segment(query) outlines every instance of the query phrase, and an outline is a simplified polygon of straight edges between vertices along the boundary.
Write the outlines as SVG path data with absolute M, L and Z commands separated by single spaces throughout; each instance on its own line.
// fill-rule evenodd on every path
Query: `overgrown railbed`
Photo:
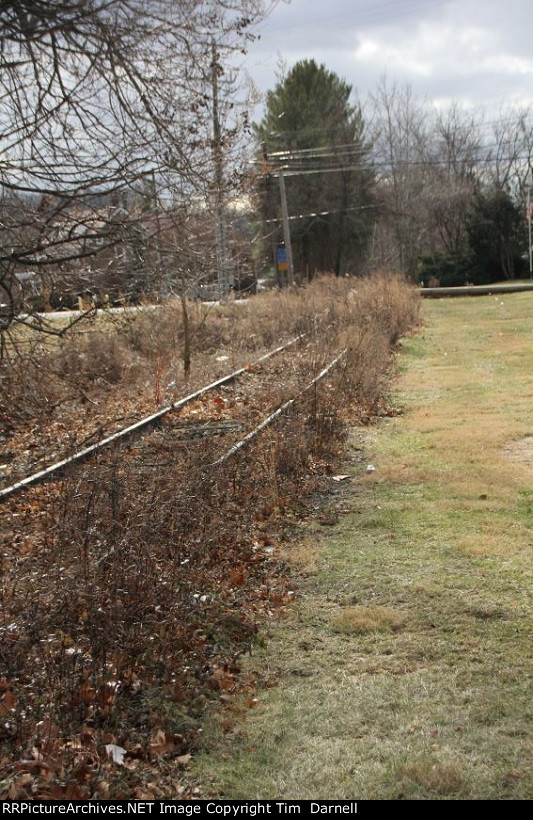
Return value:
M 179 796 L 187 793 L 184 774 L 201 729 L 202 716 L 212 702 L 231 702 L 238 692 L 253 707 L 253 681 L 239 677 L 239 655 L 252 649 L 266 620 L 291 602 L 293 591 L 288 567 L 280 560 L 278 546 L 291 538 L 310 492 L 331 472 L 342 449 L 346 421 L 367 420 L 382 408 L 394 343 L 416 322 L 417 304 L 411 290 L 401 280 L 384 277 L 355 286 L 328 280 L 297 296 L 280 298 L 268 324 L 256 317 L 251 326 L 265 341 L 280 318 L 283 299 L 295 299 L 285 331 L 313 331 L 317 352 L 309 369 L 347 345 L 347 358 L 251 446 L 214 468 L 222 443 L 205 441 L 201 447 L 161 440 L 139 461 L 118 450 L 66 475 L 61 482 L 38 487 L 6 504 L 7 535 L 3 540 L 1 712 L 2 716 L 2 789 L 4 796 L 62 798 Z
M 388 322 L 384 336 L 396 339 L 408 305 L 400 304 L 405 295 L 391 285 L 384 289 L 358 280 L 342 280 L 325 277 L 300 290 L 264 293 L 245 302 L 210 308 L 200 303 L 189 304 L 191 366 L 189 375 L 184 373 L 183 360 L 185 338 L 181 303 L 172 301 L 152 309 L 86 318 L 64 336 L 50 335 L 63 332 L 64 324 L 58 319 L 45 323 L 46 331 L 17 326 L 0 338 L 0 484 L 5 487 L 38 470 L 134 422 L 236 368 L 251 363 L 264 352 L 297 335 L 304 334 L 321 349 L 334 348 L 340 334 L 361 320 L 366 326 L 365 303 L 396 299 L 398 311 L 373 306 L 374 322 Z

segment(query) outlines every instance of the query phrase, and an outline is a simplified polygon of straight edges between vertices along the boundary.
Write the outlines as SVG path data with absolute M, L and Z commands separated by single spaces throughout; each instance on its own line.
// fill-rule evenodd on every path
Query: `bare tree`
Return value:
M 14 320 L 20 306 L 20 272 L 31 270 L 50 276 L 103 252 L 124 236 L 124 225 L 132 200 L 138 203 L 146 192 L 145 180 L 157 178 L 159 189 L 178 191 L 183 199 L 205 195 L 211 180 L 212 134 L 212 45 L 215 40 L 221 65 L 245 48 L 251 23 L 264 13 L 267 2 L 257 0 L 0 0 L 0 291 L 4 328 Z
M 424 199 L 428 217 L 432 251 L 442 250 L 453 255 L 463 252 L 467 240 L 465 226 L 478 178 L 479 160 L 482 155 L 482 139 L 483 117 L 481 112 L 464 111 L 456 104 L 452 104 L 448 109 L 436 111 L 433 116 L 426 157 L 428 165 L 427 182 Z
M 508 191 L 524 205 L 528 189 L 533 181 L 533 130 L 531 126 L 532 108 L 522 106 L 516 107 L 508 106 L 501 109 L 498 116 L 491 124 L 491 129 L 488 135 L 483 170 L 484 180 L 491 188 Z
M 380 248 L 381 261 L 404 270 L 411 275 L 414 271 L 419 254 L 427 241 L 427 223 L 424 205 L 422 201 L 426 183 L 426 165 L 423 158 L 427 155 L 428 138 L 428 110 L 417 102 L 409 86 L 401 88 L 394 84 L 390 86 L 384 78 L 374 95 L 370 96 L 370 109 L 372 113 L 374 155 L 379 174 L 378 190 L 384 209 L 384 217 L 379 224 L 379 234 L 374 243 Z
M 411 275 L 415 275 L 421 254 L 445 253 L 457 258 L 468 250 L 467 224 L 477 191 L 485 185 L 520 188 L 520 179 L 529 167 L 527 141 L 531 136 L 526 127 L 524 114 L 505 117 L 505 128 L 496 128 L 497 136 L 487 137 L 490 126 L 481 110 L 465 110 L 454 104 L 442 110 L 416 100 L 410 89 L 389 86 L 384 79 L 372 99 L 374 134 L 374 154 L 379 180 L 378 186 L 384 207 L 382 217 L 376 227 L 376 255 L 382 263 L 397 265 Z

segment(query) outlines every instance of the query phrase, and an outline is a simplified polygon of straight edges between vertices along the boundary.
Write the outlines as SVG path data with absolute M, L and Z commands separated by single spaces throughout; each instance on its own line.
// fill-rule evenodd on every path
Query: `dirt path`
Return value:
M 192 773 L 209 793 L 232 798 L 485 799 L 531 798 L 531 606 L 533 479 L 530 461 L 512 456 L 523 449 L 533 433 L 533 295 L 517 294 L 495 299 L 443 301 L 426 305 L 425 333 L 405 343 L 395 402 L 405 409 L 402 416 L 382 422 L 366 441 L 368 459 L 362 464 L 356 452 L 344 471 L 353 475 L 339 503 L 339 523 L 328 529 L 309 523 L 306 539 L 293 554 L 300 568 L 299 596 L 289 620 L 275 628 L 249 662 L 263 681 L 257 708 L 226 712 L 206 733 L 206 753 L 198 758 Z M 364 473 L 369 460 L 377 467 L 374 473 Z

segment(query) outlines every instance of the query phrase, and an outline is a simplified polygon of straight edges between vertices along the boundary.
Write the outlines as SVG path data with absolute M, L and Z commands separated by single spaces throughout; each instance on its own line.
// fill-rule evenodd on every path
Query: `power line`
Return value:
M 428 0 L 421 5 L 419 0 L 415 0 L 415 5 L 405 5 L 406 2 L 410 4 L 413 0 L 388 0 L 387 2 L 379 3 L 356 9 L 348 13 L 317 18 L 309 19 L 304 22 L 281 24 L 277 26 L 268 26 L 264 31 L 263 37 L 271 32 L 282 31 L 289 31 L 295 28 L 300 29 L 322 23 L 344 19 L 353 19 L 358 24 L 366 22 L 379 22 L 409 15 L 414 12 L 429 10 L 455 2 L 455 0 Z
M 373 161 L 365 163 L 354 163 L 337 166 L 325 166 L 314 168 L 291 167 L 290 165 L 283 165 L 278 168 L 274 168 L 260 175 L 264 177 L 277 176 L 281 170 L 286 177 L 314 175 L 322 173 L 330 173 L 365 170 L 370 171 L 381 169 L 400 171 L 412 167 L 416 167 L 421 169 L 435 167 L 445 168 L 450 166 L 450 159 L 442 158 L 443 159 L 407 160 L 399 160 L 395 162 L 385 161 Z M 478 165 L 482 164 L 493 165 L 495 161 L 502 162 L 533 162 L 533 157 L 529 155 L 503 156 L 495 158 L 485 156 L 477 157 L 469 157 L 459 161 L 471 165 Z
M 359 211 L 379 208 L 382 206 L 376 205 L 367 205 L 363 206 L 357 206 L 335 210 L 326 211 L 295 215 L 287 217 L 291 221 L 309 218 L 315 218 L 344 213 L 351 211 Z M 267 224 L 281 222 L 281 218 L 275 218 L 271 219 L 266 219 L 263 221 Z
M 337 162 L 343 159 L 355 160 L 369 152 L 356 148 L 352 150 L 333 151 L 310 153 L 301 156 L 296 153 L 276 156 L 276 160 L 284 166 L 291 162 L 310 160 L 320 160 L 335 159 Z M 270 153 L 269 158 L 274 157 Z
M 271 152 L 268 152 L 268 156 L 272 157 L 296 155 L 304 155 L 315 152 L 322 152 L 338 150 L 353 149 L 361 150 L 356 143 L 352 142 L 343 144 L 327 146 L 319 146 L 307 148 L 295 149 L 288 149 Z
M 302 170 L 293 170 L 284 168 L 283 173 L 285 177 L 302 176 L 314 175 L 322 173 L 330 173 L 343 172 L 355 170 L 360 170 L 364 168 L 368 170 L 371 170 L 370 166 L 354 165 L 346 165 L 344 166 L 334 167 L 326 166 L 328 167 Z M 275 176 L 277 172 L 273 172 Z
M 524 113 L 527 115 L 521 117 L 519 112 L 511 113 L 506 116 L 493 119 L 476 122 L 469 122 L 465 124 L 459 123 L 458 128 L 461 135 L 468 133 L 476 129 L 482 130 L 501 125 L 518 122 L 521 127 L 523 122 L 525 127 L 533 128 L 533 114 L 531 110 L 531 106 L 527 106 Z M 268 132 L 271 137 L 281 137 L 302 135 L 304 133 L 301 128 Z M 305 129 L 305 135 L 314 134 L 330 134 L 332 130 L 331 127 L 316 127 L 318 128 Z M 464 116 L 469 116 L 468 111 L 464 112 Z M 441 125 L 446 126 L 445 120 Z M 439 117 L 436 111 L 434 116 Z

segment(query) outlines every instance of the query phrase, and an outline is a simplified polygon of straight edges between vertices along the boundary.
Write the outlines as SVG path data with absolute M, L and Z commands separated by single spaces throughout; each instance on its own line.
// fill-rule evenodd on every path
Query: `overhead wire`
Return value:
M 362 206 L 355 206 L 336 210 L 332 210 L 303 214 L 293 215 L 288 217 L 289 221 L 294 220 L 299 220 L 309 218 L 316 218 L 354 211 L 368 210 L 381 208 L 379 205 L 366 205 Z M 265 219 L 264 224 L 279 223 L 283 220 L 280 218 L 275 218 L 271 219 Z
M 415 160 L 399 159 L 394 161 L 386 160 L 373 160 L 366 162 L 353 162 L 341 165 L 324 165 L 320 167 L 308 168 L 297 166 L 293 166 L 289 164 L 274 166 L 260 174 L 261 177 L 278 176 L 282 172 L 284 177 L 315 175 L 321 173 L 331 173 L 338 172 L 386 169 L 402 170 L 411 167 L 417 167 L 422 169 L 432 167 L 445 167 L 450 166 L 451 162 L 450 158 L 441 158 Z M 520 155 L 513 155 L 493 157 L 485 155 L 484 156 L 466 157 L 457 161 L 474 165 L 495 163 L 495 161 L 502 162 L 531 162 L 533 158 L 529 155 Z
M 472 130 L 488 128 L 514 123 L 518 120 L 521 125 L 523 121 L 525 127 L 533 128 L 533 113 L 531 106 L 527 106 L 525 112 L 526 116 L 520 115 L 520 110 L 514 114 L 510 112 L 507 116 L 476 122 L 470 122 L 465 125 L 458 124 L 458 131 L 470 134 Z M 302 134 L 302 128 L 292 129 L 278 130 L 270 132 L 270 136 L 275 137 L 297 136 Z M 331 127 L 318 127 L 314 128 L 305 128 L 305 135 L 316 134 L 327 134 L 331 133 Z M 464 115 L 468 116 L 470 112 L 466 111 Z M 473 115 L 477 112 L 474 110 Z
M 425 11 L 455 2 L 455 0 L 427 0 L 421 5 L 419 0 L 415 0 L 413 5 L 409 5 L 413 0 L 389 0 L 383 3 L 373 3 L 362 8 L 357 8 L 348 13 L 311 18 L 303 22 L 280 24 L 276 26 L 269 26 L 263 35 L 278 31 L 289 31 L 295 28 L 301 29 L 321 23 L 346 19 L 355 18 L 354 22 L 360 24 L 366 22 L 371 23 L 387 21 L 394 18 L 407 16 L 414 12 Z

